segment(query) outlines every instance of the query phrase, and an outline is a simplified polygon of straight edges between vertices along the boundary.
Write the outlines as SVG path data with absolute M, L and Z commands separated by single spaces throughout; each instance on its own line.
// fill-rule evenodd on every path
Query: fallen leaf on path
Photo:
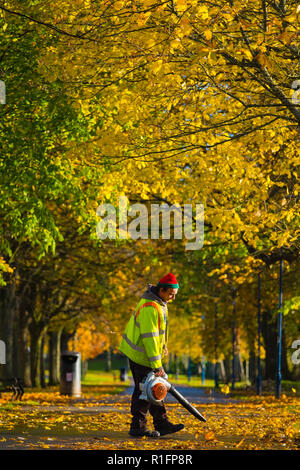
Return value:
M 213 431 L 210 431 L 206 433 L 205 434 L 204 436 L 206 441 L 211 441 L 215 440 L 215 435 Z
M 223 387 L 222 385 L 221 392 L 227 395 L 228 393 L 229 395 L 230 389 L 228 385 L 224 385 Z
M 240 445 L 245 441 L 245 438 L 244 438 L 237 444 L 236 445 L 235 447 L 237 448 L 241 446 Z

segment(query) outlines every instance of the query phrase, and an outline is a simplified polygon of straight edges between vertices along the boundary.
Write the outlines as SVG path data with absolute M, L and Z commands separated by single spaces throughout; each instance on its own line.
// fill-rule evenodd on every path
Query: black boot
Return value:
M 168 434 L 174 433 L 179 431 L 183 429 L 185 425 L 181 424 L 173 424 L 169 421 L 167 420 L 156 423 L 155 424 L 155 430 L 159 432 L 161 437 L 162 436 Z
M 155 431 L 151 431 L 145 428 L 130 428 L 129 435 L 135 437 L 142 437 L 144 436 L 152 438 L 156 438 L 160 437 L 160 433 L 156 430 Z

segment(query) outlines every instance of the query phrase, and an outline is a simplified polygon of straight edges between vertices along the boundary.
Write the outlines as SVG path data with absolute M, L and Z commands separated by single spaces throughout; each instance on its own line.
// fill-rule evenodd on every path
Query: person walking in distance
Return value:
M 156 286 L 149 284 L 147 289 L 142 296 L 128 322 L 119 348 L 120 352 L 128 357 L 131 370 L 135 386 L 131 400 L 131 408 L 132 420 L 129 432 L 130 436 L 140 436 L 157 437 L 176 432 L 184 428 L 184 424 L 172 424 L 168 419 L 165 405 L 156 405 L 145 400 L 138 399 L 141 393 L 139 385 L 152 370 L 156 376 L 164 376 L 165 372 L 162 363 L 162 359 L 168 353 L 167 349 L 168 329 L 168 310 L 167 303 L 175 299 L 179 286 L 175 276 L 171 272 L 161 279 Z M 147 429 L 147 416 L 148 410 L 152 416 L 155 430 L 151 431 Z

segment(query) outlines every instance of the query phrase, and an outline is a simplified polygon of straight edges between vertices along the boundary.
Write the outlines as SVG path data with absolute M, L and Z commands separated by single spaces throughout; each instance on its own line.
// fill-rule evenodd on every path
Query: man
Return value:
M 129 434 L 132 436 L 140 436 L 157 437 L 178 431 L 184 428 L 183 424 L 174 425 L 168 420 L 165 406 L 156 405 L 144 400 L 139 399 L 141 392 L 139 385 L 150 371 L 154 371 L 156 376 L 163 376 L 165 373 L 162 363 L 163 355 L 167 355 L 168 321 L 168 310 L 167 305 L 170 301 L 175 299 L 179 286 L 175 276 L 171 272 L 160 280 L 156 286 L 149 284 L 147 289 L 144 293 L 126 327 L 120 346 L 120 352 L 128 357 L 131 370 L 135 385 L 131 401 L 131 408 L 132 420 Z M 155 431 L 149 431 L 146 426 L 147 422 L 146 416 L 148 411 L 152 414 Z

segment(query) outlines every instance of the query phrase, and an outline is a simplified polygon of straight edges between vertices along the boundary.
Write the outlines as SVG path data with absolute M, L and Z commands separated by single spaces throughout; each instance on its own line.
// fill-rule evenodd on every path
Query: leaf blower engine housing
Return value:
M 165 373 L 165 377 L 156 377 L 154 372 L 150 372 L 142 383 L 140 383 L 140 388 L 142 393 L 138 399 L 143 399 L 148 401 L 154 404 L 162 406 L 163 405 L 163 401 L 171 387 L 171 384 L 166 380 L 168 377 Z

